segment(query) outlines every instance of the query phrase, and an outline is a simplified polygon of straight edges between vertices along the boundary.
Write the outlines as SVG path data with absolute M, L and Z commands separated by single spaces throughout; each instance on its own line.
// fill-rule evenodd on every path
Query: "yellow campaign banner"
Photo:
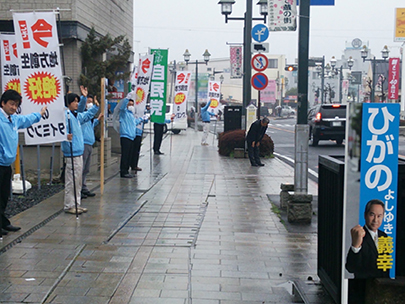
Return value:
M 394 41 L 398 42 L 399 41 L 405 41 L 405 8 L 397 8 L 396 11 L 396 15 L 395 34 Z

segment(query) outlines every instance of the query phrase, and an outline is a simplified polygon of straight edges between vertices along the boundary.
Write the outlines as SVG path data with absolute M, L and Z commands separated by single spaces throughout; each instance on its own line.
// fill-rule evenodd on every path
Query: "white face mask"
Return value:
M 135 113 L 135 107 L 133 106 L 128 106 L 128 110 L 132 112 L 134 115 Z
M 93 103 L 87 103 L 86 106 L 87 111 L 88 110 L 92 107 L 93 107 Z

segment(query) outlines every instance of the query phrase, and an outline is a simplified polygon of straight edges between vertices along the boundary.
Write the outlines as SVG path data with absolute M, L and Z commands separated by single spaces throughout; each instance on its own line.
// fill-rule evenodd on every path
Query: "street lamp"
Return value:
M 370 102 L 375 102 L 375 92 L 376 80 L 374 76 L 375 76 L 376 68 L 376 63 L 384 63 L 389 56 L 389 50 L 386 44 L 381 52 L 382 56 L 383 59 L 376 59 L 375 56 L 371 59 L 368 59 L 368 50 L 367 46 L 364 45 L 362 50 L 361 51 L 361 57 L 363 58 L 363 62 L 367 61 L 371 61 L 372 63 L 372 80 L 371 91 Z M 382 93 L 384 91 L 383 87 L 382 89 Z
M 199 64 L 203 64 L 207 65 L 211 55 L 208 51 L 207 48 L 203 54 L 202 54 L 204 61 L 201 61 L 195 60 L 195 62 L 190 62 L 190 64 L 195 64 L 195 92 L 195 118 L 194 116 L 195 124 L 195 131 L 198 131 L 197 121 L 198 115 L 197 117 L 198 109 L 198 66 Z M 183 55 L 183 56 L 187 66 L 188 65 L 190 60 L 191 55 L 188 50 L 189 49 L 186 49 Z
M 253 18 L 252 0 L 246 0 L 246 9 L 244 17 L 229 17 L 232 12 L 232 5 L 236 2 L 233 0 L 221 0 L 217 3 L 221 5 L 221 12 L 225 17 L 225 23 L 228 23 L 228 20 L 239 20 L 244 21 L 244 32 L 243 55 L 243 88 L 242 113 L 244 113 L 248 103 L 250 103 L 251 99 L 251 65 L 250 67 L 252 57 L 251 50 L 251 44 L 252 20 L 258 21 L 262 21 L 266 24 L 267 14 L 267 0 L 259 0 L 257 4 L 260 6 L 260 14 L 264 17 L 258 18 Z
M 342 65 L 341 64 L 340 68 L 336 68 L 337 61 L 335 57 L 336 56 L 332 56 L 330 63 L 332 70 L 331 76 L 334 77 L 334 75 L 339 75 L 339 101 L 341 104 L 343 99 L 342 90 L 342 84 L 344 79 L 343 70 L 343 62 Z M 349 67 L 350 71 L 354 64 L 354 61 L 352 57 L 349 57 L 349 59 L 347 59 L 347 66 Z

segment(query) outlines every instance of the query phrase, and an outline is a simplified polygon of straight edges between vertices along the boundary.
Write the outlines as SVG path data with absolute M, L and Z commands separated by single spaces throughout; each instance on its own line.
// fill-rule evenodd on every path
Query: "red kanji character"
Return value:
M 47 37 L 52 37 L 52 26 L 43 19 L 38 19 L 36 23 L 32 26 L 31 27 L 33 33 L 33 37 L 35 41 L 39 44 L 44 47 L 47 47 L 49 43 L 46 41 L 42 40 L 42 38 Z
M 28 30 L 27 24 L 25 20 L 19 20 L 18 23 L 19 23 L 20 31 L 22 36 L 23 42 L 23 47 L 26 48 L 30 48 L 30 46 Z

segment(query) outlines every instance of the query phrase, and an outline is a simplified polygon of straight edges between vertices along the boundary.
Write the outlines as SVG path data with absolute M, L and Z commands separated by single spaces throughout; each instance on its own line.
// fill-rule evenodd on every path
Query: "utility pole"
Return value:
M 295 193 L 300 194 L 308 194 L 308 148 L 309 128 L 307 122 L 308 100 L 308 81 L 309 31 L 310 4 L 310 0 L 300 0 L 299 25 L 299 39 L 298 46 L 299 50 L 298 59 L 298 99 L 297 122 L 295 133 L 295 159 L 294 182 Z

